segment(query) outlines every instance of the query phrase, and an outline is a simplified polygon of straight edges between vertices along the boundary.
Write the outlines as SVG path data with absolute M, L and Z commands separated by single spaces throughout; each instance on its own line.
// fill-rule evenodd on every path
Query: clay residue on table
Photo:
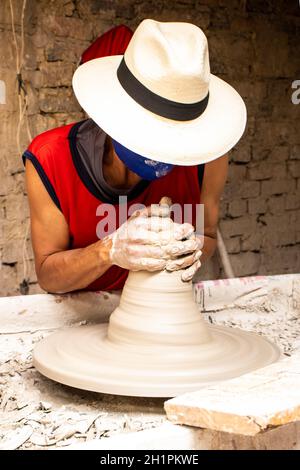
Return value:
M 78 390 L 53 382 L 42 376 L 32 367 L 32 350 L 36 342 L 51 331 L 37 331 L 32 333 L 26 332 L 0 334 L 0 448 L 11 449 L 48 449 L 78 443 L 97 438 L 103 439 L 114 434 L 140 430 L 158 426 L 166 419 L 163 409 L 164 399 L 136 398 L 99 394 Z M 300 277 L 296 275 L 295 279 L 278 277 L 268 285 L 254 286 L 239 296 L 237 288 L 233 285 L 234 297 L 228 304 L 221 306 L 209 284 L 205 290 L 204 301 L 201 306 L 207 320 L 213 323 L 241 328 L 262 334 L 277 344 L 288 355 L 300 350 Z M 89 294 L 82 308 L 86 312 L 86 305 L 95 306 L 96 294 Z M 24 304 L 30 301 L 20 299 L 20 310 L 24 310 Z M 51 296 L 44 296 L 52 310 Z M 46 308 L 43 308 L 43 324 L 47 323 L 45 315 Z M 15 318 L 26 315 L 16 311 Z M 42 313 L 36 312 L 36 317 L 41 318 Z M 231 292 L 230 285 L 225 291 Z M 57 304 L 60 309 L 62 304 Z
M 288 275 L 250 278 L 247 284 L 242 277 L 239 284 L 238 279 L 228 280 L 229 286 L 221 286 L 223 293 L 227 290 L 230 294 L 234 291 L 232 297 L 228 295 L 227 301 L 222 302 L 216 294 L 218 287 L 209 286 L 210 281 L 206 282 L 204 288 L 196 292 L 204 318 L 210 323 L 243 329 L 263 335 L 279 346 L 284 354 L 288 356 L 295 352 L 300 350 L 300 275 Z
M 33 368 L 31 355 L 34 344 L 46 333 L 21 334 L 0 335 L 0 348 L 1 352 L 0 361 L 0 392 L 1 396 L 0 407 L 0 449 L 33 449 L 58 447 L 83 442 L 90 439 L 109 437 L 116 433 L 131 432 L 158 426 L 165 420 L 163 408 L 163 399 L 157 399 L 135 398 L 92 393 L 74 389 L 51 381 L 41 375 Z

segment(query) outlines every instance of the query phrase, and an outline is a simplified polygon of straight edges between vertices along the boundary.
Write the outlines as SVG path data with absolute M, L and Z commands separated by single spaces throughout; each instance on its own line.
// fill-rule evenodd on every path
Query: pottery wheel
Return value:
M 171 397 L 228 379 L 233 378 L 275 362 L 280 358 L 280 351 L 276 346 L 261 336 L 233 328 L 210 325 L 203 321 L 200 311 L 194 301 L 191 284 L 182 282 L 179 273 L 158 273 L 136 272 L 129 274 L 121 297 L 120 304 L 112 314 L 109 323 L 70 328 L 53 334 L 42 340 L 34 349 L 34 365 L 44 375 L 54 380 L 73 387 L 99 392 L 123 395 L 157 397 Z

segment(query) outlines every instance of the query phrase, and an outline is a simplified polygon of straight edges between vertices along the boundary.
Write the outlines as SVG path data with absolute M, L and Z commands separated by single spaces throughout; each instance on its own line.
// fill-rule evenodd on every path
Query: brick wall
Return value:
M 190 21 L 200 26 L 206 33 L 209 39 L 212 72 L 225 79 L 239 91 L 247 103 L 249 119 L 246 132 L 242 140 L 231 153 L 229 176 L 221 206 L 221 219 L 220 226 L 236 275 L 293 272 L 300 270 L 300 105 L 291 104 L 292 81 L 300 78 L 300 11 L 298 1 L 238 0 L 125 0 L 121 1 L 103 0 L 27 0 L 24 22 L 25 38 L 23 73 L 28 95 L 28 125 L 33 136 L 47 129 L 83 118 L 83 114 L 72 93 L 71 78 L 81 53 L 97 36 L 116 24 L 125 23 L 133 28 L 143 19 L 149 17 L 163 21 Z M 29 293 L 38 292 L 28 231 L 28 212 L 24 182 L 24 172 L 17 145 L 18 103 L 15 60 L 16 56 L 13 44 L 9 0 L 2 0 L 0 7 L 0 78 L 6 87 L 6 104 L 0 104 L 0 238 L 1 268 L 0 295 L 18 295 L 24 277 L 29 279 Z M 204 278 L 223 276 L 217 254 L 199 275 Z M 13 0 L 16 34 L 20 40 L 20 21 L 23 0 Z M 25 120 L 21 128 L 21 148 L 25 150 L 29 139 Z M 27 287 L 23 285 L 20 292 L 27 292 Z

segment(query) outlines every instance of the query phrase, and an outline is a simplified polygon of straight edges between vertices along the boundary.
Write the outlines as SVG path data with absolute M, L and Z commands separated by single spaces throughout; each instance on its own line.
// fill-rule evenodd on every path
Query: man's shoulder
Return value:
M 42 152 L 48 152 L 55 151 L 58 146 L 61 150 L 63 144 L 68 144 L 68 139 L 71 128 L 77 123 L 75 122 L 69 124 L 53 128 L 49 130 L 43 132 L 34 137 L 28 148 L 29 151 L 36 156 Z

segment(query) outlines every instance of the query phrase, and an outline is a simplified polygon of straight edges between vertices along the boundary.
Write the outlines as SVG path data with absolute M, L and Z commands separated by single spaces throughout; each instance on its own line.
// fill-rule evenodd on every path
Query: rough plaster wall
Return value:
M 135 28 L 142 19 L 149 17 L 163 21 L 190 21 L 200 26 L 209 38 L 212 71 L 236 87 L 247 103 L 249 118 L 245 136 L 231 153 L 230 171 L 221 207 L 221 228 L 236 275 L 245 275 L 269 273 L 300 272 L 300 105 L 291 104 L 292 81 L 300 78 L 300 8 L 297 0 L 227 0 L 125 0 L 121 1 L 103 0 L 28 0 L 25 15 L 25 57 L 23 71 L 29 102 L 28 112 L 30 129 L 33 136 L 47 129 L 81 119 L 83 115 L 72 93 L 71 78 L 81 53 L 97 36 L 116 24 L 123 23 Z M 32 250 L 26 232 L 28 213 L 24 184 L 24 171 L 16 143 L 18 108 L 15 57 L 12 38 L 9 0 L 0 0 L 0 78 L 6 85 L 6 104 L 0 104 L 0 194 L 1 214 L 0 231 L 1 269 L 0 295 L 15 295 L 20 293 L 20 284 L 24 277 L 23 252 L 31 261 L 25 277 L 29 277 L 31 294 L 38 291 L 34 270 Z M 223 276 L 217 256 L 199 274 L 205 278 Z M 22 0 L 13 0 L 17 34 L 19 38 Z M 28 143 L 28 135 L 24 124 L 21 135 L 21 145 L 24 150 Z

